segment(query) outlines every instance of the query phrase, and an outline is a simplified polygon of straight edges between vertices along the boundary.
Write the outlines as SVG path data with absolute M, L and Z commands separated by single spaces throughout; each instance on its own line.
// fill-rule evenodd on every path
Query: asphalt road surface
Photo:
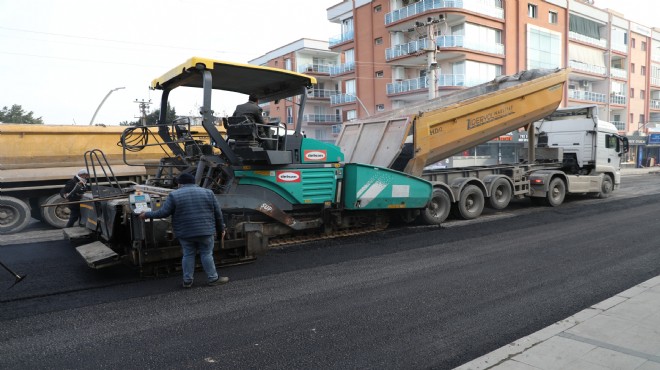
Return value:
M 451 221 L 440 227 L 400 227 L 376 234 L 311 243 L 274 250 L 254 263 L 220 270 L 232 279 L 228 285 L 217 287 L 196 286 L 188 291 L 179 288 L 181 276 L 141 279 L 127 267 L 96 271 L 89 269 L 65 240 L 0 245 L 0 260 L 27 279 L 10 289 L 0 291 L 0 368 L 186 368 L 279 369 L 362 368 L 385 369 L 453 368 L 573 314 L 652 277 L 660 275 L 660 247 L 656 236 L 660 219 L 660 178 L 656 175 L 626 176 L 623 188 L 607 200 L 573 197 L 559 208 L 533 207 L 521 200 L 503 212 L 489 212 L 473 222 Z M 13 276 L 0 270 L 0 289 L 12 284 Z M 197 273 L 197 283 L 204 280 L 203 273 Z

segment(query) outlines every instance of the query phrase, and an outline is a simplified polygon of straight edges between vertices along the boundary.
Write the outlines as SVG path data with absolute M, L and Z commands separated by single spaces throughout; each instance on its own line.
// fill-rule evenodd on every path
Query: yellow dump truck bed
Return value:
M 421 175 L 424 167 L 435 162 L 541 119 L 556 110 L 563 98 L 563 87 L 570 72 L 566 69 L 524 71 L 512 76 L 503 76 L 487 83 L 469 88 L 456 93 L 412 105 L 358 121 L 345 123 L 337 142 L 344 153 L 346 162 L 358 162 L 390 167 L 402 150 L 406 140 L 412 139 L 413 154 L 404 171 L 414 175 Z

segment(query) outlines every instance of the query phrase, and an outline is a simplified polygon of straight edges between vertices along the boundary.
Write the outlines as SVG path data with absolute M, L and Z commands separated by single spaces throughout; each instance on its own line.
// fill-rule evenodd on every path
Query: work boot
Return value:
M 215 286 L 224 284 L 230 281 L 228 277 L 219 276 L 217 279 L 212 281 L 208 282 L 208 286 Z
M 182 286 L 182 288 L 191 288 L 193 284 L 193 281 L 188 281 L 190 282 L 183 281 Z

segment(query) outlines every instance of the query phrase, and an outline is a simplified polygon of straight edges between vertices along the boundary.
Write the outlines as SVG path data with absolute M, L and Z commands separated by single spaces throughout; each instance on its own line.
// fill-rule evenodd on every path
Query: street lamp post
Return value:
M 111 89 L 106 95 L 100 103 L 93 115 L 90 121 L 90 126 L 94 124 L 93 123 L 97 114 L 104 103 L 107 99 L 112 93 L 113 92 L 122 89 L 126 88 L 124 87 L 119 87 L 117 88 Z

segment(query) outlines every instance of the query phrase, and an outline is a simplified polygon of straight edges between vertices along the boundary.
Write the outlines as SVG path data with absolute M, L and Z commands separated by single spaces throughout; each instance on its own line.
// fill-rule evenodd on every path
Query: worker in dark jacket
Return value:
M 223 284 L 230 280 L 226 277 L 220 277 L 217 273 L 213 256 L 214 238 L 215 232 L 219 238 L 224 238 L 225 228 L 222 213 L 218 202 L 214 194 L 211 190 L 196 186 L 194 177 L 190 174 L 184 173 L 177 178 L 179 188 L 169 194 L 163 206 L 158 211 L 144 212 L 139 215 L 140 219 L 151 218 L 163 218 L 172 215 L 172 224 L 174 233 L 182 247 L 183 253 L 182 261 L 183 279 L 183 288 L 190 288 L 193 283 L 195 264 L 195 253 L 199 251 L 201 262 L 208 279 L 208 285 L 213 286 Z
M 244 116 L 251 117 L 256 123 L 265 124 L 262 116 L 263 109 L 257 104 L 258 98 L 254 95 L 249 95 L 248 102 L 238 105 L 237 106 L 233 115 L 235 117 L 240 117 Z
M 87 182 L 89 178 L 89 172 L 85 169 L 81 169 L 72 179 L 68 180 L 64 187 L 60 191 L 60 196 L 68 201 L 73 202 L 80 201 L 83 195 L 88 188 Z M 69 219 L 65 227 L 73 227 L 77 221 L 81 218 L 80 204 L 68 204 L 70 211 Z

